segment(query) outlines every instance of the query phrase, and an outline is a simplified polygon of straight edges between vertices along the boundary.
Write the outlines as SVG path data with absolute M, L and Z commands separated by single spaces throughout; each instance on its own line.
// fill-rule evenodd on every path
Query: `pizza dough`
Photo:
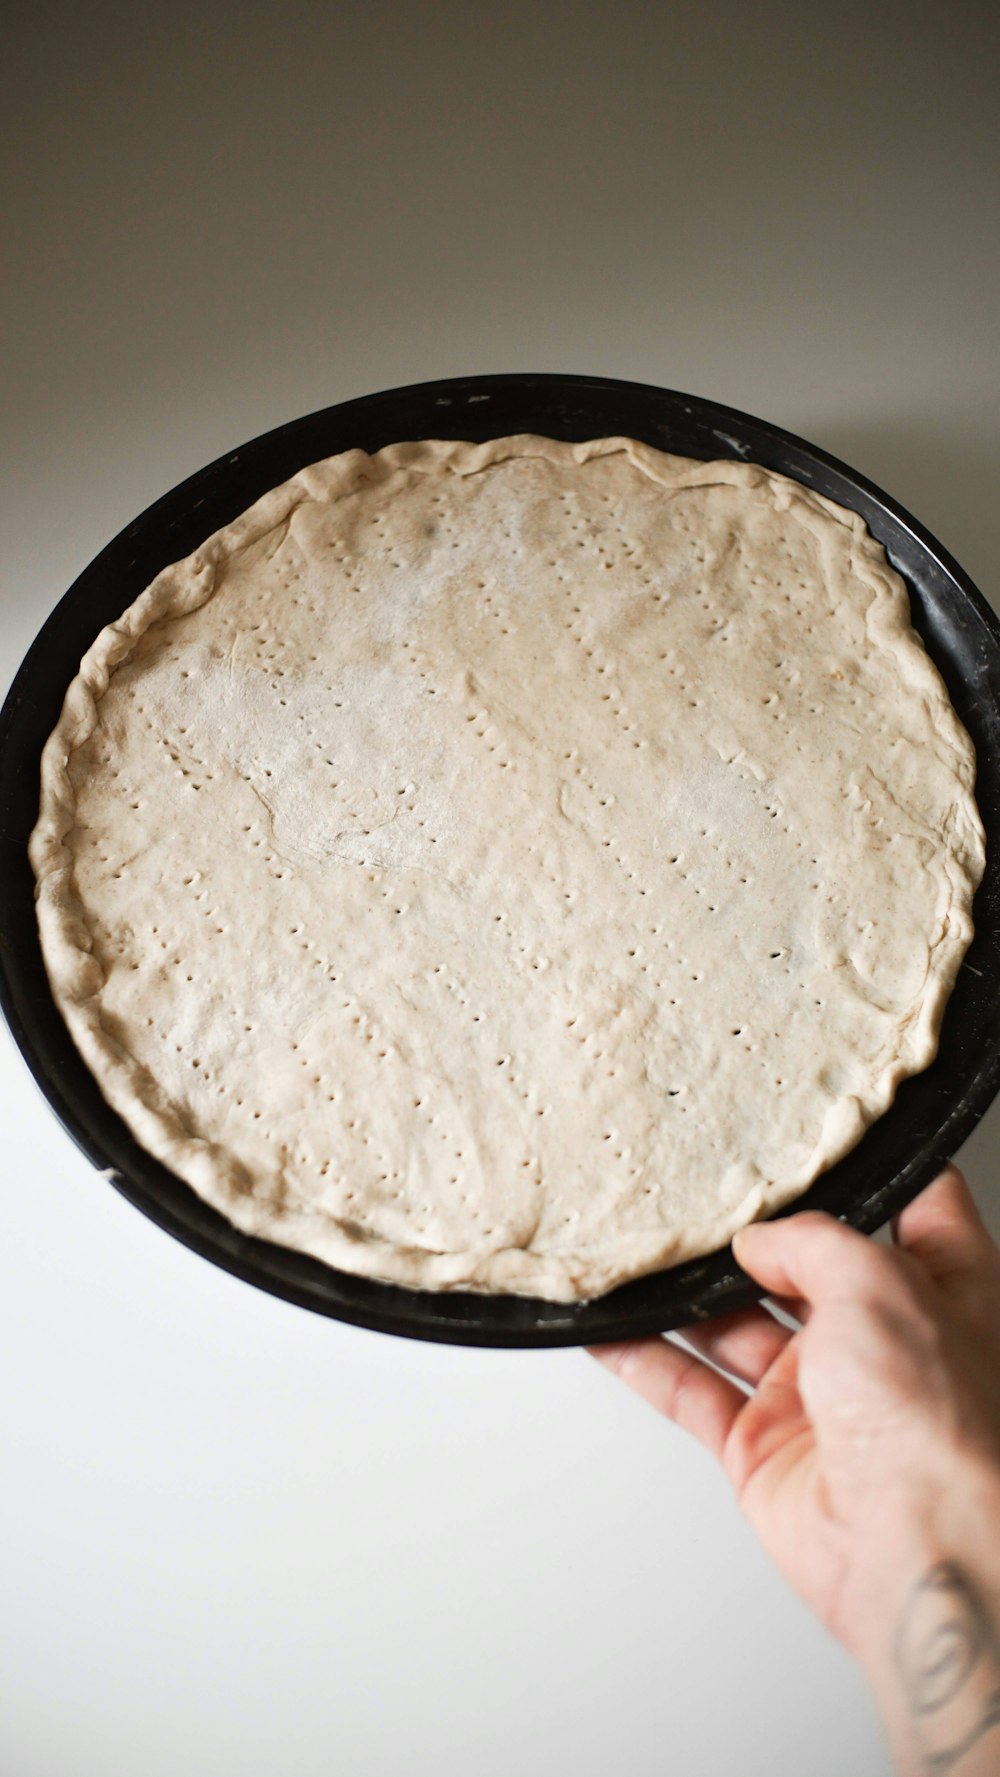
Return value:
M 970 907 L 984 861 L 971 745 L 909 621 L 906 591 L 859 518 L 778 474 L 734 462 L 694 463 L 615 437 L 574 446 L 528 435 L 483 443 L 420 442 L 343 455 L 305 469 L 156 580 L 87 653 L 44 754 L 39 821 L 31 841 L 41 936 L 53 992 L 83 1057 L 136 1138 L 242 1230 L 306 1251 L 344 1270 L 423 1289 L 468 1288 L 570 1301 L 724 1244 L 739 1226 L 793 1199 L 887 1107 L 900 1080 L 931 1062 L 947 997 L 972 934 Z

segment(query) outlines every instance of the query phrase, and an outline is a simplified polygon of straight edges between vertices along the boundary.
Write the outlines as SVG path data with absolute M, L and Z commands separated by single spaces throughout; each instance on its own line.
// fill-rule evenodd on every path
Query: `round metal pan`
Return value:
M 526 431 L 576 442 L 603 435 L 628 435 L 670 452 L 703 459 L 734 457 L 778 470 L 861 514 L 908 585 L 914 621 L 977 748 L 977 798 L 988 837 L 987 870 L 975 904 L 976 934 L 946 1013 L 938 1058 L 926 1072 L 904 1083 L 889 1111 L 792 1208 L 821 1207 L 870 1232 L 917 1194 L 969 1134 L 1000 1086 L 1000 623 L 966 575 L 929 534 L 891 499 L 840 462 L 774 425 L 706 400 L 649 386 L 586 376 L 502 375 L 419 384 L 342 403 L 280 427 L 219 459 L 161 498 L 105 548 L 72 586 L 44 626 L 19 671 L 0 717 L 0 1000 L 13 1034 L 50 1105 L 79 1146 L 131 1202 L 186 1245 L 254 1285 L 329 1316 L 388 1333 L 461 1344 L 524 1347 L 596 1342 L 662 1330 L 745 1305 L 759 1294 L 725 1250 L 628 1284 L 595 1301 L 568 1306 L 517 1297 L 424 1293 L 354 1278 L 310 1258 L 240 1233 L 141 1148 L 109 1106 L 80 1058 L 51 997 L 39 947 L 27 842 L 36 817 L 40 754 L 82 655 L 101 627 L 116 618 L 163 566 L 187 554 L 266 491 L 314 460 L 357 446 L 373 452 L 388 443 L 419 438 L 483 439 Z

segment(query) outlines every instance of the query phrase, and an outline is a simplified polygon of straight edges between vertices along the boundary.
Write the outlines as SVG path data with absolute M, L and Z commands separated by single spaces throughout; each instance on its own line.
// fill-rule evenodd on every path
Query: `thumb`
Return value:
M 822 1211 L 802 1211 L 780 1220 L 750 1224 L 735 1235 L 731 1246 L 738 1263 L 772 1295 L 804 1298 L 809 1304 L 854 1293 L 880 1275 L 886 1256 L 863 1235 Z

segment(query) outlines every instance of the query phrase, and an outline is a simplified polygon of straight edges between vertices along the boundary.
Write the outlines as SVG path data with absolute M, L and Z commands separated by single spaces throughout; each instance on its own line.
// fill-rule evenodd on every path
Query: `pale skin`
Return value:
M 723 1465 L 743 1512 L 784 1575 L 831 1631 L 857 1656 L 871 1680 L 901 1777 L 995 1777 L 1000 1771 L 1000 1252 L 982 1222 L 962 1175 L 951 1166 L 895 1219 L 892 1248 L 880 1245 L 824 1214 L 807 1212 L 746 1228 L 732 1243 L 738 1262 L 799 1324 L 789 1330 L 763 1304 L 682 1332 L 692 1351 L 660 1337 L 595 1348 L 593 1354 L 668 1418 L 700 1440 Z

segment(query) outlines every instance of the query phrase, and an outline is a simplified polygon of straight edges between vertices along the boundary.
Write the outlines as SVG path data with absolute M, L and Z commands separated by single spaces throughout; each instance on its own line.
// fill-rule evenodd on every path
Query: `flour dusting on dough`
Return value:
M 794 1198 L 887 1107 L 900 1080 L 933 1059 L 944 1006 L 971 937 L 971 899 L 984 867 L 971 746 L 910 623 L 905 589 L 858 518 L 789 480 L 743 462 L 692 463 L 619 438 L 574 446 L 526 436 L 483 444 L 416 442 L 313 464 L 161 576 L 87 654 L 44 755 L 40 816 L 31 844 L 43 946 L 54 993 L 83 1056 L 136 1137 L 238 1226 L 357 1273 L 426 1289 L 468 1288 L 570 1301 L 719 1246 L 744 1222 Z

